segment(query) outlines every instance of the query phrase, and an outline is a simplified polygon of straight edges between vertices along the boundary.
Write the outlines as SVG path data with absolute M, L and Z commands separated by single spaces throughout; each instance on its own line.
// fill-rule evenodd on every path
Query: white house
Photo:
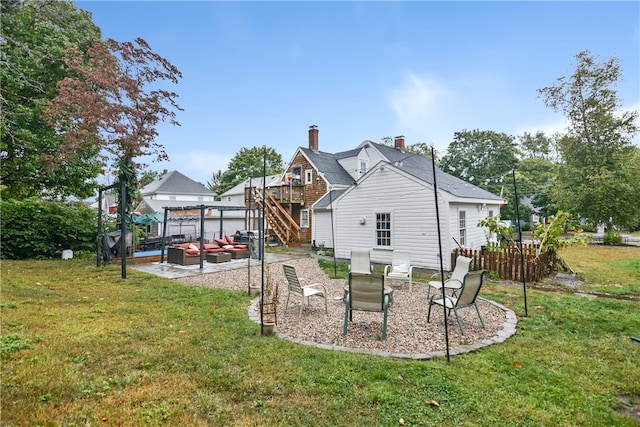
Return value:
M 135 210 L 141 213 L 147 213 L 158 212 L 163 214 L 168 207 L 167 236 L 183 236 L 188 240 L 194 240 L 200 236 L 201 226 L 200 218 L 201 206 L 204 206 L 204 238 L 210 240 L 217 237 L 234 234 L 236 230 L 242 230 L 246 228 L 246 212 L 244 203 L 233 203 L 215 202 L 214 193 L 203 185 L 191 179 L 177 171 L 172 171 L 162 175 L 159 179 L 142 188 L 141 193 L 144 199 Z M 163 236 L 163 223 L 152 223 L 147 226 L 147 232 L 149 236 Z
M 402 249 L 412 251 L 412 265 L 429 269 L 439 269 L 438 222 L 436 216 L 433 170 L 430 159 L 404 151 L 404 137 L 396 137 L 394 148 L 368 141 L 364 141 L 355 149 L 333 155 L 333 159 L 322 152 L 322 162 L 314 162 L 314 151 L 309 149 L 306 153 L 314 164 L 320 164 L 319 173 L 328 183 L 329 191 L 312 205 L 313 216 L 312 237 L 315 244 L 333 248 L 337 258 L 349 259 L 351 248 L 371 248 L 371 262 L 384 264 L 390 263 L 393 249 Z M 451 254 L 458 244 L 470 248 L 479 248 L 486 243 L 485 230 L 477 226 L 479 219 L 499 214 L 499 204 L 504 202 L 501 198 L 482 189 L 450 175 L 436 168 L 436 176 L 443 260 L 444 270 L 451 270 Z M 352 184 L 344 185 L 345 172 L 353 179 Z M 339 179 L 331 179 L 334 173 Z

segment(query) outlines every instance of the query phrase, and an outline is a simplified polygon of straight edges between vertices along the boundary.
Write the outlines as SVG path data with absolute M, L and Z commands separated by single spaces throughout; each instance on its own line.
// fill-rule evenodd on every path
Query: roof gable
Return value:
M 147 185 L 141 189 L 142 196 L 147 196 L 155 194 L 170 194 L 177 195 L 181 194 L 188 195 L 195 195 L 212 196 L 215 194 L 202 184 L 191 179 L 177 171 L 172 171 L 165 174 L 155 181 Z

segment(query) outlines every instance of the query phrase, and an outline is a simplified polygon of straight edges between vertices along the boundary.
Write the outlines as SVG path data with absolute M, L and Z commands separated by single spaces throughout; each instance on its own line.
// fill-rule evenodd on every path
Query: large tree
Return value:
M 480 187 L 497 195 L 501 193 L 508 199 L 509 187 L 505 185 L 506 180 L 510 171 L 517 166 L 519 151 L 514 137 L 503 133 L 476 130 L 470 131 L 464 130 L 454 133 L 454 138 L 447 148 L 447 152 L 440 161 L 440 168 L 448 173 Z M 503 207 L 502 217 L 506 219 L 514 216 L 512 212 L 513 200 Z
M 232 158 L 226 171 L 223 171 L 216 186 L 215 175 L 212 177 L 214 182 L 209 183 L 209 188 L 213 190 L 217 196 L 221 194 L 249 178 L 258 178 L 263 176 L 263 165 L 266 157 L 266 174 L 271 175 L 283 172 L 283 163 L 282 156 L 272 148 L 264 146 L 248 148 L 244 147 Z
M 2 5 L 0 38 L 2 79 L 0 86 L 0 129 L 1 193 L 3 198 L 10 198 L 75 196 L 81 198 L 89 196 L 100 172 L 100 165 L 96 158 L 100 148 L 94 145 L 88 145 L 76 151 L 74 158 L 49 168 L 41 159 L 42 155 L 54 156 L 63 138 L 44 119 L 42 114 L 48 104 L 56 95 L 56 84 L 66 77 L 75 76 L 74 71 L 65 66 L 64 59 L 67 46 L 72 46 L 81 53 L 101 37 L 100 29 L 94 25 L 88 12 L 77 9 L 70 1 L 2 1 Z
M 599 63 L 587 50 L 576 55 L 576 69 L 571 76 L 558 78 L 553 85 L 538 90 L 546 106 L 564 113 L 569 125 L 558 141 L 561 160 L 555 194 L 558 206 L 593 225 L 604 224 L 608 227 L 614 226 L 629 228 L 637 225 L 640 219 L 640 166 L 637 162 L 636 149 L 632 142 L 633 136 L 638 132 L 637 111 L 620 111 L 622 104 L 613 86 L 622 78 L 619 60 L 614 57 Z
M 143 39 L 139 38 L 133 42 L 97 41 L 85 53 L 69 47 L 66 58 L 66 65 L 76 73 L 76 77 L 66 77 L 57 84 L 58 95 L 52 100 L 46 113 L 51 123 L 64 138 L 54 157 L 50 155 L 41 157 L 50 164 L 55 165 L 74 159 L 76 151 L 95 146 L 100 147 L 106 158 L 119 172 L 119 178 L 128 184 L 127 205 L 132 204 L 138 173 L 145 165 L 138 163 L 136 159 L 142 156 L 154 156 L 157 161 L 168 159 L 162 145 L 156 142 L 158 123 L 166 121 L 177 126 L 176 111 L 181 109 L 176 102 L 177 94 L 162 88 L 162 82 L 177 84 L 182 73 L 167 60 L 154 52 Z

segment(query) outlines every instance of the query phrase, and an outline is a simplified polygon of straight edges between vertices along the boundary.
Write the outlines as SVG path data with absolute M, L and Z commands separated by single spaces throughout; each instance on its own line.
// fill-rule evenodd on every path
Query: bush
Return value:
M 97 233 L 97 212 L 79 202 L 46 201 L 35 199 L 25 200 L 1 200 L 0 205 L 1 210 L 0 219 L 0 228 L 2 232 L 2 238 L 0 242 L 0 258 L 7 259 L 59 258 L 64 249 L 70 249 L 74 251 L 95 251 L 95 241 Z
M 607 245 L 618 245 L 622 244 L 622 236 L 616 231 L 609 231 L 603 235 L 603 243 Z

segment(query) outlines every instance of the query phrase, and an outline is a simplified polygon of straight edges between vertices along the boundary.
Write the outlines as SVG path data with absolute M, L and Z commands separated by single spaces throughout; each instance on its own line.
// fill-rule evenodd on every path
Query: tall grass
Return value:
M 199 288 L 134 271 L 123 281 L 118 267 L 98 269 L 83 260 L 26 262 L 2 261 L 2 326 L 2 426 L 63 425 L 235 425 L 239 426 L 324 425 L 403 425 L 436 426 L 550 426 L 640 425 L 638 419 L 625 414 L 619 395 L 632 400 L 640 396 L 640 345 L 628 338 L 640 334 L 639 306 L 637 302 L 532 291 L 528 292 L 529 317 L 519 319 L 518 333 L 503 344 L 490 346 L 474 353 L 422 362 L 324 350 L 294 344 L 278 338 L 257 336 L 259 327 L 247 318 L 248 297 L 241 292 Z M 507 305 L 521 315 L 524 311 L 520 289 L 487 284 L 482 295 Z M 585 277 L 597 273 L 585 268 Z

